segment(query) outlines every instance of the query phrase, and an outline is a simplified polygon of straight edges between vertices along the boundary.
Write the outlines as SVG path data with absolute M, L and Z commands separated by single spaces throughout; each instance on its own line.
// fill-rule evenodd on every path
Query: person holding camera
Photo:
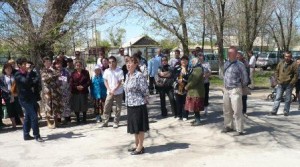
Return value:
M 19 101 L 20 105 L 24 108 L 25 115 L 23 129 L 23 134 L 24 140 L 29 140 L 34 139 L 39 142 L 45 141 L 41 138 L 39 130 L 38 122 L 38 118 L 34 106 L 36 102 L 36 98 L 31 98 L 35 96 L 32 88 L 33 86 L 34 85 L 38 83 L 38 79 L 35 77 L 33 77 L 33 72 L 30 67 L 30 64 L 27 64 L 27 59 L 25 57 L 17 59 L 17 63 L 19 69 L 15 74 L 15 80 L 18 93 Z M 29 135 L 30 131 L 31 127 L 32 128 L 34 137 L 33 137 Z

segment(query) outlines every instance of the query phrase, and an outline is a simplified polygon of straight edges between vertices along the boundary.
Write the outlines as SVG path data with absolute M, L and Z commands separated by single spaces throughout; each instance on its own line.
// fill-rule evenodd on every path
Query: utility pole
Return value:
M 205 25 L 206 17 L 206 0 L 204 0 L 203 3 L 203 25 L 202 40 L 202 49 L 204 53 L 204 44 L 205 38 L 206 24 Z

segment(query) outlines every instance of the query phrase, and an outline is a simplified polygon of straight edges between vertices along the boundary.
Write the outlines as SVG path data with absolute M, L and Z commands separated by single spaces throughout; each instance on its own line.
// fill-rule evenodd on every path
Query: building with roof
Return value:
M 146 35 L 142 35 L 135 38 L 133 38 L 123 44 L 122 43 L 122 48 L 124 48 L 124 53 L 130 55 L 130 56 L 137 52 L 139 49 L 143 54 L 144 55 L 141 55 L 147 59 L 150 57 L 155 55 L 158 48 L 160 48 L 159 43 L 153 39 Z M 118 48 L 112 48 L 108 54 L 109 56 L 118 54 Z

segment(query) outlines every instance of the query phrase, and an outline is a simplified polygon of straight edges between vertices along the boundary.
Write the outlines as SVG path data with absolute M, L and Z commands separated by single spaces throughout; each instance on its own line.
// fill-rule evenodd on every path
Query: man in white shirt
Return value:
M 98 64 L 101 68 L 102 66 L 102 60 L 105 56 L 105 50 L 103 49 L 102 51 L 102 48 L 99 52 L 99 56 L 97 60 L 97 66 Z
M 125 65 L 125 61 L 124 48 L 120 48 L 119 50 L 119 54 L 115 57 L 117 61 L 117 65 L 120 69 L 121 68 Z
M 253 56 L 253 51 L 249 51 L 248 54 L 250 61 L 249 59 L 250 73 L 250 78 L 251 84 L 250 82 L 249 88 L 253 89 L 254 87 L 254 75 L 255 69 L 256 59 L 254 54 Z
M 109 68 L 105 70 L 103 76 L 105 85 L 107 89 L 107 95 L 104 107 L 104 112 L 103 116 L 105 117 L 103 119 L 104 123 L 100 126 L 103 127 L 108 127 L 109 117 L 110 117 L 110 113 L 112 110 L 113 101 L 115 100 L 116 102 L 116 107 L 117 107 L 114 120 L 114 124 L 113 126 L 114 128 L 118 128 L 119 120 L 121 112 L 122 103 L 123 91 L 123 87 L 122 82 L 124 78 L 123 71 L 119 68 L 117 66 L 117 60 L 114 56 L 110 56 L 112 57 L 109 57 Z
M 169 65 L 173 68 L 177 65 L 181 64 L 180 63 L 180 50 L 175 50 L 175 57 L 170 59 L 169 61 Z

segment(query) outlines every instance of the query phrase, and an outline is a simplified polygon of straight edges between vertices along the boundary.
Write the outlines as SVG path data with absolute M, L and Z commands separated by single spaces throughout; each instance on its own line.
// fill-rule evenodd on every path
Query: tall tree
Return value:
M 270 32 L 271 32 L 274 39 L 277 44 L 278 48 L 283 51 L 287 51 L 290 49 L 290 45 L 293 37 L 292 33 L 296 31 L 296 26 L 297 22 L 296 20 L 299 16 L 299 12 L 300 2 L 296 0 L 292 0 L 280 1 L 278 0 L 272 3 L 274 3 L 274 8 L 272 14 L 272 22 L 270 22 L 268 27 Z
M 219 58 L 219 74 L 222 78 L 223 77 L 224 65 L 224 28 L 226 17 L 226 8 L 228 5 L 229 4 L 226 5 L 227 0 L 207 0 L 208 5 L 211 18 L 212 18 L 211 22 L 212 26 L 217 38 L 217 42 Z
M 253 47 L 253 44 L 258 35 L 258 34 L 263 27 L 270 14 L 269 10 L 264 10 L 266 9 L 266 5 L 270 5 L 270 3 L 266 0 L 240 0 L 242 1 L 238 1 L 238 8 L 240 9 L 239 13 L 240 13 L 242 19 L 236 19 L 240 22 L 239 33 L 242 37 L 238 39 L 243 40 L 238 42 L 243 45 L 241 46 L 243 51 L 251 51 Z
M 64 36 L 71 31 L 76 31 L 82 23 L 80 17 L 84 16 L 84 12 L 87 8 L 95 0 L 44 0 L 40 1 L 34 0 L 0 0 L 1 4 L 1 10 L 0 8 L 1 15 L 5 17 L 4 21 L 8 21 L 13 29 L 11 29 L 14 33 L 9 32 L 9 29 L 6 28 L 7 36 L 5 39 L 20 50 L 22 54 L 29 55 L 35 63 L 39 64 L 42 57 L 47 56 L 53 56 L 53 45 L 56 41 Z M 20 38 L 15 38 L 17 36 Z

